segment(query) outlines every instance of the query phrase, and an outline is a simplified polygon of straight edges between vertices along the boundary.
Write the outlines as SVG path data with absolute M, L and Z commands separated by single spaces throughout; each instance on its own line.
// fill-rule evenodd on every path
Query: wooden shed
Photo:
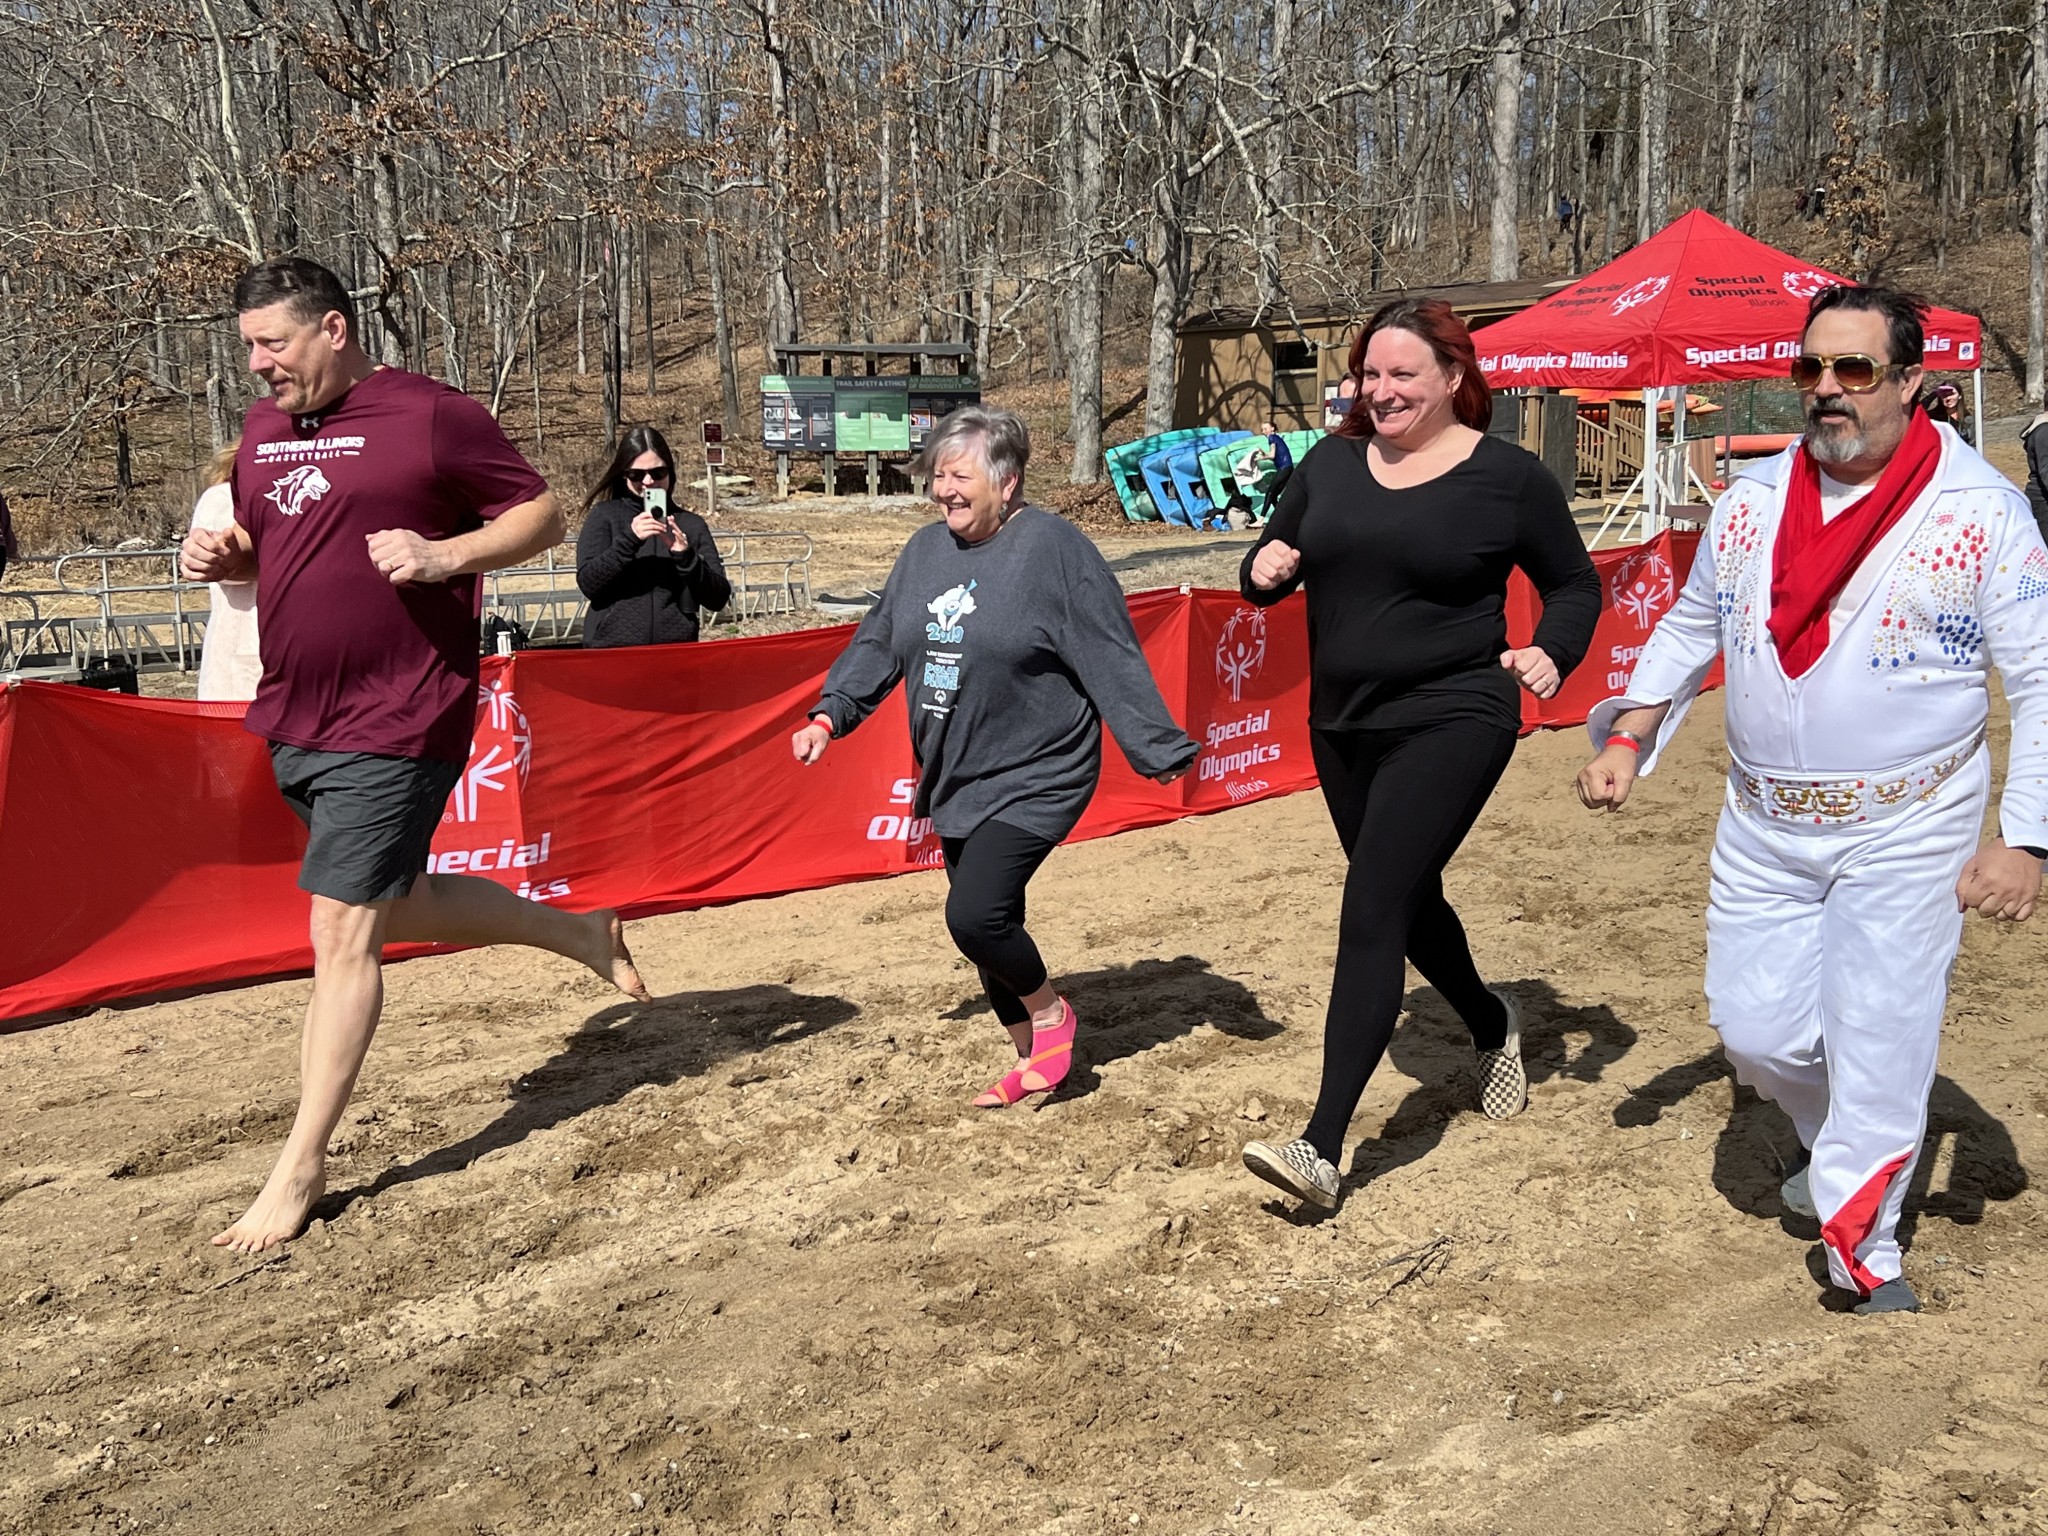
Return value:
M 1218 308 L 1191 316 L 1179 326 L 1174 426 L 1255 430 L 1267 421 L 1284 431 L 1321 425 L 1324 394 L 1343 375 L 1349 344 L 1362 320 L 1386 303 L 1405 297 L 1442 298 L 1475 327 L 1520 311 L 1575 279 L 1562 278 L 1500 283 L 1468 283 L 1390 290 L 1365 296 L 1355 310 L 1315 312 Z

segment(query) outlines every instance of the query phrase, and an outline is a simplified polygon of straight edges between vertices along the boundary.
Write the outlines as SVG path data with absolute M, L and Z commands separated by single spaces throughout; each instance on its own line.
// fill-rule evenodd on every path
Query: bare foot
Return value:
M 282 1160 L 247 1213 L 211 1240 L 214 1245 L 253 1255 L 288 1242 L 301 1233 L 313 1205 L 325 1191 L 324 1169 L 316 1167 L 310 1171 L 287 1167 Z
M 642 980 L 625 941 L 622 921 L 615 911 L 603 910 L 588 915 L 594 929 L 592 954 L 585 960 L 595 972 L 637 1001 L 650 1002 L 651 997 Z

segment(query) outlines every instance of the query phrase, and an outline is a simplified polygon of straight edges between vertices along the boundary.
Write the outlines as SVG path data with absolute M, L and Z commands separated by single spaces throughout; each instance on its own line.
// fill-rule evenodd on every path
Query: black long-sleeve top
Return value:
M 1331 435 L 1318 442 L 1299 462 L 1261 539 L 1241 564 L 1241 592 L 1252 604 L 1270 605 L 1305 586 L 1311 662 L 1310 724 L 1317 729 L 1412 728 L 1462 718 L 1520 728 L 1519 684 L 1498 660 L 1508 645 L 1505 604 L 1509 575 L 1518 566 L 1530 576 L 1545 605 L 1532 641 L 1568 676 L 1589 646 L 1601 603 L 1601 586 L 1560 485 L 1535 455 L 1491 437 L 1482 438 L 1468 459 L 1433 480 L 1405 489 L 1385 489 L 1370 472 L 1366 440 Z M 1278 539 L 1302 554 L 1295 577 L 1271 590 L 1254 588 L 1250 573 L 1259 548 Z
M 577 583 L 590 602 L 582 643 L 588 648 L 691 642 L 699 638 L 699 608 L 716 612 L 731 600 L 731 587 L 707 524 L 697 514 L 675 507 L 670 514 L 687 538 L 683 549 L 671 552 L 665 537 L 641 538 L 630 527 L 643 505 L 636 499 L 618 498 L 591 507 L 577 540 Z

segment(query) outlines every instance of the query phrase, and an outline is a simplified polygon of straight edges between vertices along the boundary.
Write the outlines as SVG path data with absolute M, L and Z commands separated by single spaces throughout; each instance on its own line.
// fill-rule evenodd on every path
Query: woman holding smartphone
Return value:
M 730 601 L 731 587 L 707 524 L 697 515 L 674 505 L 675 463 L 668 444 L 659 430 L 644 426 L 630 429 L 622 437 L 609 464 L 586 497 L 585 516 L 577 543 L 577 582 L 591 604 L 584 628 L 584 646 L 598 648 L 693 642 L 699 638 L 699 609 L 718 611 Z

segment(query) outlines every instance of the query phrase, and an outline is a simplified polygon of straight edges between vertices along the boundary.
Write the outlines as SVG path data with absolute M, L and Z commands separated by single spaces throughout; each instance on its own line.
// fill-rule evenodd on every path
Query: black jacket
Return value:
M 687 537 L 683 551 L 670 552 L 665 538 L 639 539 L 630 524 L 642 508 L 638 500 L 620 498 L 600 503 L 590 509 L 577 540 L 577 582 L 591 605 L 584 627 L 584 646 L 594 648 L 689 642 L 699 639 L 698 609 L 721 610 L 730 601 L 731 588 L 708 526 L 697 514 L 678 508 L 671 515 Z
M 2024 429 L 2021 440 L 2029 469 L 2025 490 L 2037 522 L 2043 529 L 2044 537 L 2048 537 L 2048 413 L 2038 416 Z

